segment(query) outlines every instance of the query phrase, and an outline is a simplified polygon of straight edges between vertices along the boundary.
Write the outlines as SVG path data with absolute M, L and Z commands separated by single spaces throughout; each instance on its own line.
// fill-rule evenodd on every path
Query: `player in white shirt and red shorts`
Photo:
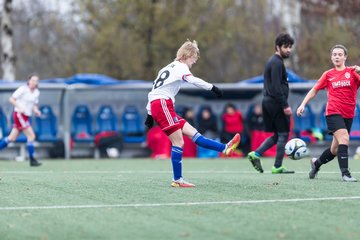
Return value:
M 29 155 L 30 161 L 30 166 L 39 166 L 42 164 L 36 160 L 34 156 L 34 146 L 35 134 L 29 120 L 33 111 L 37 116 L 41 116 L 41 112 L 39 110 L 37 105 L 39 101 L 39 96 L 40 92 L 38 89 L 38 85 L 39 77 L 36 75 L 31 75 L 28 79 L 27 84 L 19 87 L 12 95 L 9 100 L 12 105 L 14 105 L 13 119 L 14 121 L 13 127 L 8 137 L 4 138 L 0 143 L 0 150 L 6 148 L 9 142 L 14 142 L 22 131 L 27 138 L 27 147 Z
M 175 97 L 179 91 L 181 86 L 185 82 L 190 83 L 200 88 L 214 92 L 218 97 L 222 97 L 222 92 L 218 87 L 192 75 L 190 68 L 195 64 L 199 57 L 199 50 L 196 41 L 187 40 L 178 50 L 175 60 L 160 70 L 153 84 L 153 88 L 148 95 L 148 102 L 147 106 L 148 116 L 144 124 L 150 128 L 153 126 L 154 119 L 171 141 L 172 145 L 171 157 L 173 169 L 173 180 L 171 184 L 172 187 L 195 187 L 195 185 L 185 180 L 182 175 L 182 155 L 184 142 L 183 138 L 183 134 L 189 137 L 199 146 L 225 153 L 228 156 L 234 152 L 240 141 L 240 135 L 236 134 L 232 140 L 227 145 L 204 137 L 192 126 L 188 122 L 177 115 L 174 109 Z

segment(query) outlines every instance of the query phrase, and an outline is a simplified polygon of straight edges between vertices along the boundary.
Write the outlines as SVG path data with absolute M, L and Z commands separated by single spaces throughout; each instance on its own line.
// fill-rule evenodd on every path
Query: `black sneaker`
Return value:
M 34 158 L 31 158 L 30 161 L 30 166 L 35 167 L 43 165 L 42 164 L 42 163 L 38 161 Z
M 309 173 L 309 177 L 310 179 L 314 179 L 317 175 L 317 174 L 320 169 L 321 168 L 318 168 L 314 165 L 316 164 L 314 164 L 317 159 L 318 158 L 312 158 L 310 161 L 311 168 Z

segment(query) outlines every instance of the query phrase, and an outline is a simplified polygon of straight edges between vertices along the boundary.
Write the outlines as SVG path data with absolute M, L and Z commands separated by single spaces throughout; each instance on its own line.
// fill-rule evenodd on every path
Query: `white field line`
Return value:
M 195 206 L 218 205 L 243 205 L 256 204 L 279 203 L 291 203 L 317 201 L 333 201 L 356 200 L 360 200 L 360 196 L 349 196 L 347 197 L 334 197 L 312 198 L 306 198 L 284 199 L 260 200 L 227 201 L 209 202 L 197 202 L 163 203 L 149 203 L 127 204 L 112 204 L 108 205 L 104 204 L 94 205 L 65 205 L 43 206 L 28 206 L 6 207 L 0 207 L 0 211 L 8 211 L 31 210 L 42 210 L 65 209 L 87 209 L 110 208 L 121 208 L 158 207 L 165 207 L 188 206 Z
M 165 174 L 172 173 L 172 171 L 170 170 L 154 171 L 156 170 L 139 170 L 133 171 L 135 170 L 105 171 L 83 171 L 79 170 L 81 171 L 0 171 L 0 174 Z M 186 171 L 186 173 L 199 174 L 260 174 L 254 170 L 255 171 L 228 171 L 226 170 L 222 171 L 217 170 L 211 171 L 213 170 L 201 170 L 197 171 Z M 324 174 L 340 174 L 340 171 L 322 171 L 319 173 Z M 308 174 L 308 171 L 295 171 L 296 174 Z M 353 171 L 350 173 L 355 174 L 360 174 L 359 170 L 358 172 Z M 269 171 L 265 171 L 265 173 L 272 173 Z

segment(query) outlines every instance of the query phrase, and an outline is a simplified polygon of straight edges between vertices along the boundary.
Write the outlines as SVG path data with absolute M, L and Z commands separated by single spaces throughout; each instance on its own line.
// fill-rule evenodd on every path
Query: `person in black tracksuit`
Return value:
M 272 173 L 276 174 L 281 173 L 294 173 L 294 171 L 287 170 L 282 164 L 285 151 L 284 147 L 288 139 L 290 128 L 290 119 L 292 112 L 291 108 L 288 103 L 289 88 L 286 69 L 282 60 L 290 56 L 292 45 L 294 44 L 294 40 L 288 33 L 280 33 L 275 40 L 275 53 L 268 61 L 265 66 L 264 77 L 264 97 L 262 103 L 264 123 L 266 132 L 273 132 L 274 134 L 266 139 L 264 141 L 256 150 L 249 153 L 248 158 L 256 170 L 262 173 L 263 169 L 261 164 L 260 157 L 264 152 L 276 144 L 276 156 L 274 165 L 272 168 Z

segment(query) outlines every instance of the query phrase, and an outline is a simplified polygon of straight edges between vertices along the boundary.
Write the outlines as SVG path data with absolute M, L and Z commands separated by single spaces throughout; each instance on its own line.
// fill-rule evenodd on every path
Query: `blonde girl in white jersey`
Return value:
M 199 49 L 196 41 L 187 40 L 178 50 L 175 60 L 160 70 L 157 77 L 154 81 L 152 90 L 148 95 L 148 103 L 147 107 L 148 115 L 145 125 L 151 128 L 154 120 L 169 138 L 172 144 L 171 158 L 173 169 L 173 180 L 170 186 L 177 187 L 194 187 L 195 185 L 183 179 L 182 174 L 182 157 L 184 141 L 183 134 L 191 138 L 199 146 L 225 153 L 226 155 L 230 155 L 234 152 L 240 141 L 240 135 L 236 134 L 232 140 L 228 144 L 223 144 L 213 140 L 204 137 L 192 126 L 184 119 L 177 115 L 174 108 L 175 97 L 179 91 L 182 84 L 187 82 L 204 89 L 214 92 L 218 97 L 222 97 L 222 91 L 214 85 L 192 75 L 190 69 L 197 61 L 199 57 Z

